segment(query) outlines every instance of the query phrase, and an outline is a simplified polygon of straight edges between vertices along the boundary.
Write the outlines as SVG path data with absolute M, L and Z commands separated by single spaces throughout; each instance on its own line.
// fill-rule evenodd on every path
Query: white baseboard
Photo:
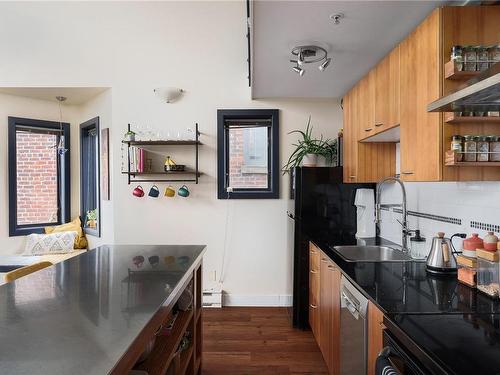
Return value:
M 253 307 L 285 307 L 292 306 L 292 295 L 245 295 L 223 294 L 223 306 L 228 306 Z

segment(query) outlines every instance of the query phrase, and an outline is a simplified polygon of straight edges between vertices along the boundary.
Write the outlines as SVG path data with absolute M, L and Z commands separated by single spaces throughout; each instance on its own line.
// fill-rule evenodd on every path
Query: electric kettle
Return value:
M 448 273 L 457 273 L 457 265 L 455 257 L 453 253 L 452 247 L 450 239 L 444 237 L 445 233 L 443 232 L 438 232 L 436 237 L 433 238 L 431 249 L 426 262 L 426 267 L 428 272 L 439 274 Z

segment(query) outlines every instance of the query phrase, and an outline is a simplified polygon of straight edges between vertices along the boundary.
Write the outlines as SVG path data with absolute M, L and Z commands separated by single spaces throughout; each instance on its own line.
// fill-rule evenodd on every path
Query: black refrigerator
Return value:
M 293 253 L 293 304 L 290 313 L 294 327 L 305 329 L 309 327 L 308 318 L 309 294 L 309 253 L 308 246 L 311 239 L 321 240 L 326 243 L 338 245 L 355 243 L 356 223 L 356 208 L 354 204 L 356 188 L 370 188 L 375 189 L 375 184 L 367 183 L 343 183 L 343 167 L 297 167 L 290 171 L 290 200 L 287 214 L 288 218 L 288 239 L 289 253 Z

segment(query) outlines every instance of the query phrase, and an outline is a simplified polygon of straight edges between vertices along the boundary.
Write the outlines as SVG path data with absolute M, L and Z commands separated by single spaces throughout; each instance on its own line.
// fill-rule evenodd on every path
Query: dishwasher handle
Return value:
M 346 307 L 353 317 L 357 320 L 359 319 L 359 312 L 356 306 L 357 306 L 349 297 L 345 292 L 344 289 L 341 294 L 342 299 Z

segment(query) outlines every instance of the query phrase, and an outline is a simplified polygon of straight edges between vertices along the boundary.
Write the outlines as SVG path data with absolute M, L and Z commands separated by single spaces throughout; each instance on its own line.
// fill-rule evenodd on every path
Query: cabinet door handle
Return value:
M 313 270 L 310 270 L 310 273 L 315 274 L 317 274 L 317 271 Z
M 312 251 L 311 249 L 310 254 L 315 255 L 316 253 L 313 249 Z
M 321 262 L 326 263 L 327 262 L 326 258 L 322 258 L 321 261 Z
M 369 128 L 365 129 L 365 132 L 369 132 L 373 130 L 373 128 Z
M 404 172 L 400 172 L 404 175 L 410 175 L 414 174 L 414 172 L 406 171 L 402 171 Z
M 354 175 L 352 175 L 350 176 L 348 177 L 352 179 L 354 178 L 356 178 L 358 177 Z
M 314 309 L 318 308 L 317 307 L 316 305 L 310 304 L 310 307 Z
M 383 123 L 375 123 L 375 127 L 378 127 L 383 126 Z
M 335 270 L 335 266 L 331 265 L 328 265 L 328 268 L 331 270 Z

